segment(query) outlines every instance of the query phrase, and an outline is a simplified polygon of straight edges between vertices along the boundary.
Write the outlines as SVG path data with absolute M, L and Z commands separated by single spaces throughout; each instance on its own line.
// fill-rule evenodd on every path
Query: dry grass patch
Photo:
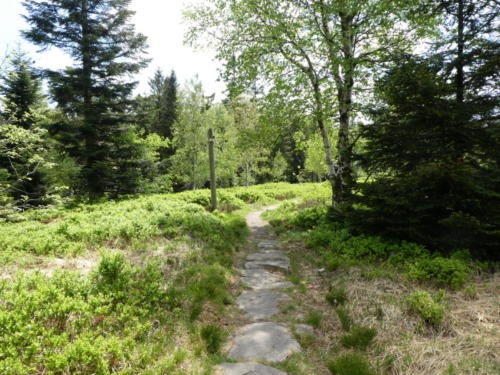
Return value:
M 455 291 L 451 290 L 441 292 L 436 289 L 426 288 L 433 295 L 442 297 L 446 307 L 444 322 L 437 328 L 425 324 L 422 319 L 409 312 L 406 302 L 407 297 L 420 288 L 412 284 L 394 270 L 369 269 L 357 267 L 341 268 L 333 272 L 319 272 L 320 265 L 305 260 L 315 254 L 311 251 L 298 242 L 288 244 L 289 255 L 300 264 L 299 269 L 307 289 L 306 293 L 295 292 L 296 306 L 287 314 L 299 320 L 304 318 L 311 308 L 323 314 L 322 326 L 316 330 L 316 342 L 305 350 L 304 357 L 308 362 L 316 362 L 316 372 L 302 372 L 306 374 L 329 374 L 319 362 L 326 352 L 336 356 L 340 352 L 339 339 L 343 332 L 334 308 L 324 301 L 332 285 L 345 287 L 347 294 L 346 307 L 354 324 L 377 329 L 377 335 L 373 345 L 367 349 L 367 357 L 371 364 L 377 366 L 381 373 L 395 375 L 431 375 L 460 374 L 489 375 L 500 372 L 499 356 L 500 352 L 499 330 L 500 324 L 500 279 L 497 274 L 471 280 L 472 288 Z

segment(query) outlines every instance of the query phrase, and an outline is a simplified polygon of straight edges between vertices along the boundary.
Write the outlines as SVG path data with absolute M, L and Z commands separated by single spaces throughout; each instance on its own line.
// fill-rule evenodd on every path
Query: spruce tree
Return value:
M 9 123 L 23 128 L 29 130 L 36 123 L 35 110 L 43 100 L 43 96 L 41 90 L 41 80 L 34 72 L 31 67 L 32 63 L 31 59 L 22 51 L 17 51 L 12 55 L 10 64 L 11 68 L 7 74 L 3 78 L 3 82 L 0 86 L 0 93 L 3 97 L 3 106 L 1 114 L 2 118 Z
M 122 147 L 119 143 L 129 138 L 122 136 L 128 127 L 127 109 L 130 104 L 129 97 L 136 84 L 127 78 L 145 66 L 146 61 L 142 56 L 146 46 L 146 37 L 136 33 L 130 19 L 133 13 L 129 8 L 131 0 L 27 0 L 22 2 L 28 13 L 25 18 L 31 28 L 23 33 L 26 39 L 43 48 L 57 47 L 73 57 L 74 65 L 61 71 L 46 70 L 53 97 L 70 120 L 71 125 L 81 142 L 74 155 L 82 167 L 85 189 L 92 198 L 101 196 L 107 192 L 116 190 L 116 185 L 120 179 L 120 169 L 116 165 L 124 162 L 120 157 Z
M 151 90 L 151 98 L 153 102 L 154 114 L 153 120 L 151 126 L 151 131 L 171 141 L 172 141 L 174 124 L 177 119 L 178 104 L 177 103 L 177 93 L 178 87 L 177 78 L 175 73 L 172 69 L 170 76 L 164 76 L 162 69 L 157 69 L 153 78 L 148 82 Z M 175 152 L 174 144 L 170 142 L 170 145 L 161 149 L 160 154 L 161 160 L 160 167 L 161 173 L 166 173 L 170 165 L 170 159 Z
M 361 159 L 367 171 L 374 179 L 370 182 L 361 185 L 361 194 L 356 198 L 364 209 L 356 211 L 351 218 L 359 228 L 372 230 L 387 235 L 423 243 L 435 249 L 448 250 L 468 248 L 478 256 L 497 257 L 496 250 L 500 244 L 500 180 L 497 168 L 492 167 L 485 156 L 489 151 L 484 145 L 483 139 L 489 139 L 488 131 L 494 128 L 493 124 L 480 120 L 481 113 L 471 117 L 460 107 L 465 104 L 457 102 L 453 94 L 456 87 L 446 79 L 442 64 L 410 57 L 402 60 L 381 79 L 377 87 L 377 95 L 382 104 L 372 112 L 373 123 L 365 127 L 364 133 L 366 144 Z
M 41 81 L 31 67 L 33 61 L 22 51 L 13 52 L 10 61 L 10 68 L 4 77 L 0 89 L 0 95 L 2 95 L 2 107 L 0 113 L 1 121 L 0 126 L 4 127 L 0 141 L 4 146 L 11 150 L 0 155 L 0 168 L 7 172 L 11 187 L 9 191 L 11 196 L 18 205 L 29 206 L 41 204 L 46 191 L 43 181 L 42 174 L 38 171 L 43 155 L 29 153 L 41 153 L 45 151 L 44 130 L 40 128 L 41 116 L 40 111 L 44 103 L 44 97 L 41 90 Z M 26 138 L 16 140 L 17 137 Z
M 155 118 L 151 126 L 152 131 L 166 138 L 171 139 L 173 134 L 172 132 L 174 124 L 177 118 L 177 93 L 178 85 L 176 75 L 174 71 L 171 72 L 170 76 L 164 76 L 161 69 L 157 69 L 153 78 L 149 82 L 151 93 L 154 103 Z

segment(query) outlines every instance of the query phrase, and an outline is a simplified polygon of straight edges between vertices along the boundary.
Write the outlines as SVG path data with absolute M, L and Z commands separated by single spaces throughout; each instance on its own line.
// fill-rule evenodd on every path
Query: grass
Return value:
M 351 318 L 347 309 L 339 307 L 335 309 L 335 311 L 341 324 L 343 330 L 347 332 L 351 329 L 352 323 L 353 323 Z
M 326 220 L 326 208 L 319 198 L 315 202 L 305 195 L 301 198 L 291 201 L 266 215 L 288 246 L 290 255 L 298 260 L 302 278 L 309 291 L 294 298 L 302 304 L 290 314 L 306 315 L 312 309 L 322 315 L 321 327 L 315 331 L 316 340 L 294 363 L 301 363 L 293 374 L 361 374 L 366 370 L 369 375 L 386 373 L 422 375 L 463 374 L 489 375 L 499 371 L 498 353 L 500 349 L 498 342 L 498 273 L 486 271 L 486 267 L 465 257 L 434 255 L 425 247 L 411 243 L 400 243 L 358 233 L 354 234 L 340 223 L 331 223 Z M 409 308 L 409 298 L 420 290 L 428 293 L 436 304 L 446 306 L 442 323 L 427 330 L 426 318 Z M 376 343 L 369 344 L 362 354 L 356 349 L 345 348 L 340 339 L 344 335 L 353 339 L 352 332 L 356 326 L 376 328 Z M 357 353 L 362 360 L 351 365 L 348 357 Z M 359 362 L 367 364 L 361 369 L 356 367 Z M 421 300 L 416 306 L 427 306 Z M 495 270 L 498 266 L 490 265 L 489 270 Z M 329 359 L 319 353 L 329 353 Z
M 220 352 L 225 336 L 225 335 L 221 328 L 215 325 L 210 324 L 205 326 L 201 329 L 200 335 L 204 342 L 207 352 L 211 354 L 217 354 Z
M 310 311 L 307 315 L 304 320 L 304 323 L 308 324 L 314 328 L 316 329 L 320 327 L 323 318 L 322 314 L 316 311 Z
M 332 287 L 326 296 L 326 301 L 331 305 L 335 307 L 335 306 L 339 306 L 344 305 L 347 301 L 348 299 L 345 287 Z
M 362 326 L 355 326 L 350 329 L 348 333 L 342 336 L 340 339 L 341 344 L 345 347 L 349 349 L 366 350 L 371 344 L 377 333 L 376 329 Z
M 375 373 L 370 366 L 368 362 L 361 354 L 355 353 L 347 353 L 340 356 L 329 362 L 328 367 L 332 375 L 375 375 Z
M 119 201 L 91 204 L 75 203 L 70 206 L 53 207 L 17 215 L 14 222 L 0 222 L 0 263 L 3 267 L 0 282 L 0 373 L 5 375 L 68 374 L 171 374 L 206 373 L 213 367 L 225 335 L 220 329 L 210 323 L 224 316 L 227 305 L 232 302 L 229 287 L 234 252 L 244 243 L 248 230 L 241 214 L 252 204 L 263 204 L 296 197 L 309 189 L 316 189 L 315 185 L 272 184 L 248 188 L 221 189 L 220 194 L 220 211 L 209 213 L 209 191 L 203 191 L 145 196 Z

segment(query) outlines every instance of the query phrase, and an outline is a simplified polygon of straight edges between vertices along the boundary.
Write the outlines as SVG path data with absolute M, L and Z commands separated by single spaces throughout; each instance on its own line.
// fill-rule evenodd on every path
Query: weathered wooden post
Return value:
M 208 131 L 209 151 L 210 175 L 211 197 L 211 206 L 212 210 L 217 210 L 217 201 L 216 180 L 216 176 L 215 153 L 214 149 L 215 143 L 215 138 L 211 127 Z

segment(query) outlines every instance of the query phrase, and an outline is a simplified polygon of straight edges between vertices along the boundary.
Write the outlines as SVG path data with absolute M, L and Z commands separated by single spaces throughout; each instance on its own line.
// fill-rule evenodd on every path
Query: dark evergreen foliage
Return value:
M 452 0 L 436 2 L 436 8 L 443 13 L 442 33 L 426 60 L 408 56 L 394 62 L 394 66 L 377 84 L 377 96 L 382 104 L 372 112 L 373 124 L 365 127 L 364 134 L 367 140 L 366 148 L 360 158 L 361 163 L 374 179 L 360 186 L 362 194 L 358 200 L 364 209 L 356 211 L 351 218 L 359 226 L 369 227 L 374 231 L 395 237 L 413 240 L 441 250 L 448 249 L 469 248 L 478 256 L 497 258 L 500 244 L 500 168 L 499 157 L 500 125 L 498 120 L 500 64 L 497 23 L 498 15 L 498 3 L 491 0 Z
M 3 107 L 0 114 L 3 120 L 26 129 L 30 129 L 36 122 L 36 118 L 34 112 L 35 107 L 38 107 L 43 98 L 41 91 L 41 80 L 31 68 L 32 62 L 30 58 L 21 51 L 12 54 L 9 72 L 3 77 L 3 82 L 0 86 L 0 93 L 3 97 Z
M 129 10 L 130 0 L 52 0 L 48 1 L 29 0 L 22 2 L 29 14 L 25 17 L 31 28 L 23 33 L 26 38 L 42 48 L 57 47 L 69 54 L 75 60 L 75 65 L 62 71 L 46 71 L 50 83 L 52 95 L 68 118 L 79 147 L 73 149 L 74 155 L 83 167 L 85 189 L 93 198 L 114 190 L 122 172 L 113 165 L 119 161 L 112 159 L 118 154 L 113 151 L 122 147 L 115 143 L 127 138 L 120 135 L 126 130 L 129 97 L 136 83 L 127 80 L 128 75 L 138 72 L 147 62 L 141 57 L 146 45 L 146 39 L 143 35 L 135 33 L 134 28 L 129 22 L 133 12 Z
M 167 139 L 173 140 L 173 129 L 177 116 L 177 94 L 178 86 L 176 74 L 172 69 L 170 76 L 164 76 L 162 69 L 157 69 L 154 76 L 149 82 L 151 93 L 153 116 L 150 126 L 150 130 Z M 168 170 L 169 158 L 176 152 L 172 142 L 169 147 L 160 149 L 161 163 L 161 171 L 165 174 Z
M 10 59 L 10 68 L 6 75 L 2 78 L 3 82 L 0 86 L 0 93 L 3 97 L 3 104 L 0 114 L 2 121 L 27 130 L 32 130 L 36 127 L 40 126 L 39 109 L 44 99 L 41 89 L 41 81 L 31 67 L 32 61 L 24 52 L 18 51 L 13 53 Z M 41 204 L 46 193 L 46 187 L 43 181 L 43 177 L 36 167 L 31 166 L 26 159 L 18 158 L 14 160 L 0 154 L 0 169 L 6 170 L 13 185 L 10 194 L 15 201 L 21 203 L 27 207 Z M 22 174 L 26 178 L 19 178 Z
M 394 237 L 408 239 L 440 249 L 470 248 L 476 255 L 494 257 L 500 243 L 500 181 L 497 165 L 487 156 L 494 150 L 490 132 L 499 126 L 491 117 L 491 109 L 458 102 L 453 95 L 455 87 L 442 77 L 442 65 L 429 61 L 406 57 L 382 78 L 377 88 L 377 94 L 383 104 L 372 112 L 374 123 L 366 127 L 364 132 L 367 142 L 361 161 L 367 171 L 377 177 L 374 181 L 360 185 L 361 193 L 357 201 L 364 207 L 353 214 L 353 219 L 358 226 L 368 227 L 377 232 Z
M 172 71 L 169 77 L 165 77 L 159 68 L 155 73 L 154 77 L 149 82 L 150 87 L 154 102 L 154 107 L 155 117 L 151 126 L 152 131 L 166 138 L 171 139 L 173 135 L 172 129 L 177 117 L 177 93 L 178 85 L 176 75 L 174 71 Z

